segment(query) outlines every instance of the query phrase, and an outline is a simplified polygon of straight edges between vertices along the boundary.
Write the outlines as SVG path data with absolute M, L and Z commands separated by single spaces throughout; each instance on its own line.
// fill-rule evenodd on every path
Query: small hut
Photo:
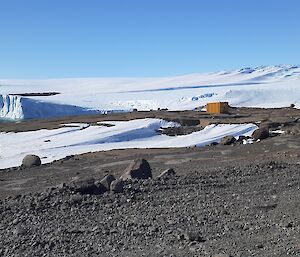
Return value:
M 229 109 L 230 107 L 228 103 L 229 102 L 210 102 L 212 103 L 207 103 L 206 108 L 206 112 L 212 114 L 218 114 L 225 113 L 229 113 Z

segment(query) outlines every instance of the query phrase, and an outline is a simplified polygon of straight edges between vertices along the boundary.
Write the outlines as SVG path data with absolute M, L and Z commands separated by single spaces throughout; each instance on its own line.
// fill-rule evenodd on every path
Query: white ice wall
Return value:
M 11 119 L 15 120 L 22 119 L 45 118 L 73 115 L 89 114 L 102 112 L 101 111 L 90 109 L 72 105 L 60 104 L 53 103 L 25 97 L 12 95 L 0 95 L 0 119 Z
M 9 119 L 23 119 L 24 117 L 23 109 L 22 104 L 21 98 L 20 96 L 8 95 L 0 95 L 0 118 Z

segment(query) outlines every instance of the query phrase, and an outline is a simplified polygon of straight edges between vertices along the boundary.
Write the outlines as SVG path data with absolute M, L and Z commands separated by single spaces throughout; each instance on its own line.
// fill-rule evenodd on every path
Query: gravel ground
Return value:
M 53 188 L 31 194 L 19 195 L 0 200 L 0 256 L 213 256 L 224 252 L 228 256 L 300 256 L 300 190 L 300 165 L 281 162 L 267 162 L 250 165 L 198 170 L 188 174 L 162 179 L 137 180 L 126 183 L 124 192 L 119 194 L 105 193 L 101 195 L 83 195 L 73 192 L 67 187 Z

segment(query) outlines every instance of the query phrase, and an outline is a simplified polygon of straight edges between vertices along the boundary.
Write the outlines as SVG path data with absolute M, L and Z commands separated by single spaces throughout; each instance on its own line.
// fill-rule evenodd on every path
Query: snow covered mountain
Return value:
M 135 108 L 142 110 L 165 108 L 172 110 L 181 110 L 192 109 L 213 101 L 227 101 L 233 106 L 270 107 L 281 107 L 293 104 L 300 108 L 300 66 L 263 66 L 254 68 L 246 68 L 228 72 L 226 71 L 160 78 L 88 78 L 66 79 L 30 80 L 0 80 L 0 118 L 20 119 L 50 117 L 59 116 L 81 114 L 93 112 L 118 111 L 126 111 Z M 20 94 L 33 93 L 44 93 L 46 92 L 56 92 L 60 94 L 48 96 L 20 96 Z

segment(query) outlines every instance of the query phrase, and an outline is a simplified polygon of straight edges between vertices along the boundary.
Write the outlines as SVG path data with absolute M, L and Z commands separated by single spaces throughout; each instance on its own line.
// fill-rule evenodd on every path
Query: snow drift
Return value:
M 0 118 L 35 118 L 79 114 L 89 111 L 121 110 L 127 111 L 136 108 L 140 110 L 147 110 L 161 108 L 167 108 L 171 110 L 184 110 L 193 109 L 213 101 L 227 101 L 234 106 L 263 107 L 284 107 L 294 104 L 300 108 L 300 66 L 265 66 L 253 68 L 246 68 L 238 70 L 207 73 L 161 78 L 92 78 L 70 79 L 34 80 L 0 80 L 0 92 L 1 96 L 0 109 Z M 7 95 L 11 94 L 32 93 L 47 92 L 59 92 L 60 94 L 49 96 L 12 97 Z
M 129 121 L 118 121 L 104 122 L 114 125 L 110 127 L 102 126 L 90 126 L 87 124 L 66 124 L 67 127 L 51 130 L 43 130 L 27 132 L 11 133 L 0 133 L 0 168 L 5 168 L 20 165 L 24 156 L 28 154 L 36 154 L 42 158 L 42 163 L 47 163 L 57 159 L 60 159 L 68 155 L 86 153 L 86 152 L 116 149 L 135 148 L 157 148 L 201 146 L 220 141 L 224 136 L 231 135 L 237 137 L 241 135 L 250 135 L 258 127 L 253 124 L 211 125 L 200 131 L 188 135 L 172 137 L 157 133 L 157 130 L 162 127 L 178 126 L 178 124 L 158 119 L 140 119 Z

